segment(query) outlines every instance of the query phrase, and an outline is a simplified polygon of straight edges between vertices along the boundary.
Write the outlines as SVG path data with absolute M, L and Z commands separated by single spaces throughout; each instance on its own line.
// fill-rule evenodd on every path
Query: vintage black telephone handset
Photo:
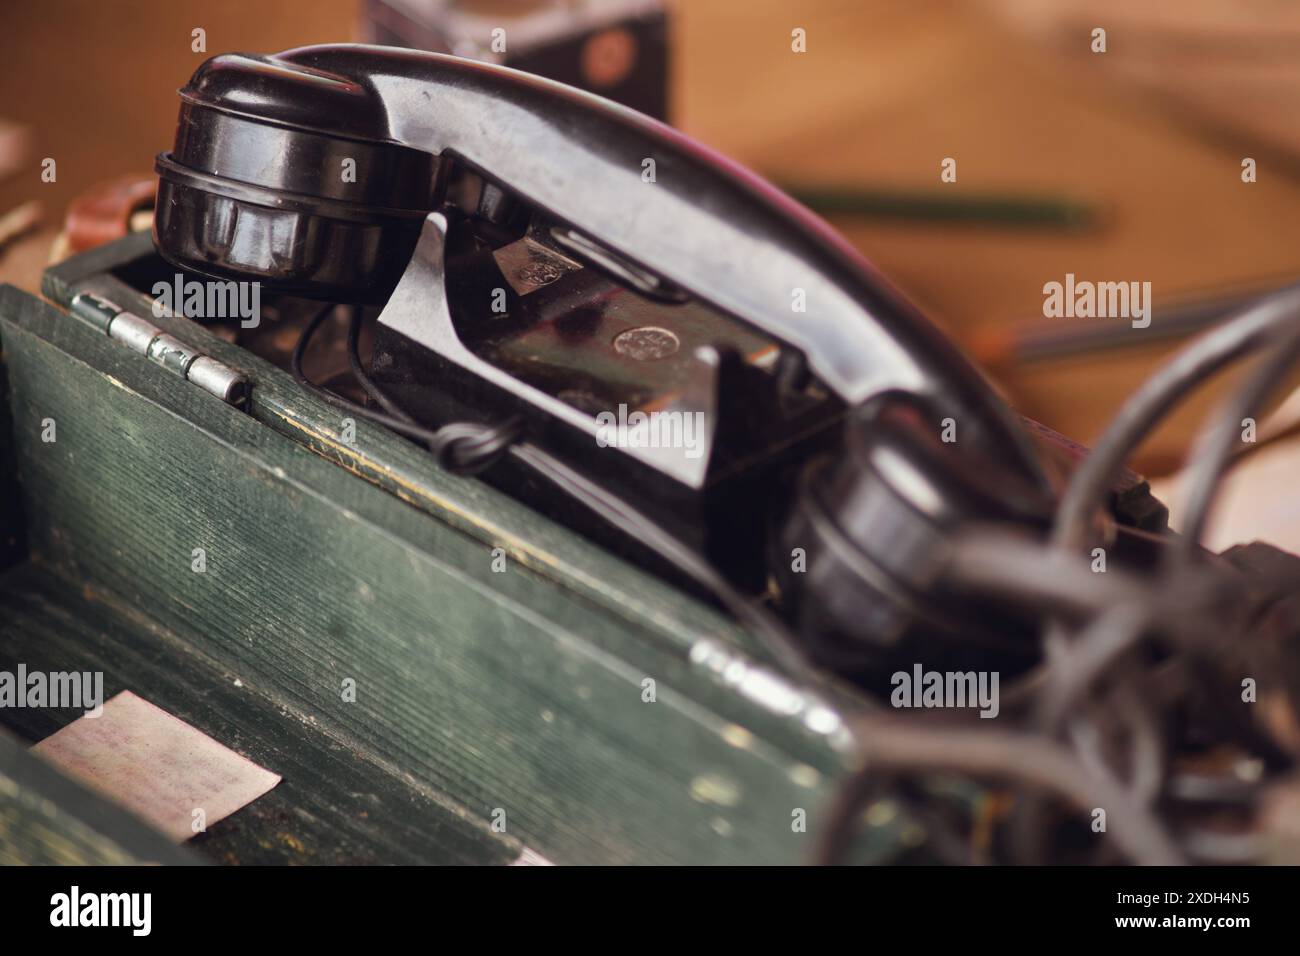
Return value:
M 498 482 L 559 516 L 565 509 L 538 490 L 539 473 L 614 523 L 612 546 L 666 558 L 751 619 L 754 612 L 737 591 L 759 592 L 772 575 L 806 652 L 827 665 L 850 672 L 923 641 L 1008 641 L 994 611 L 932 588 L 933 562 L 951 530 L 970 521 L 1009 521 L 1041 527 L 1050 519 L 1052 489 L 1025 427 L 958 351 L 819 219 L 758 178 L 656 121 L 589 94 L 504 68 L 438 55 L 360 45 L 326 45 L 269 56 L 223 55 L 205 62 L 184 90 L 175 147 L 160 157 L 155 242 L 168 262 L 206 276 L 259 281 L 276 292 L 343 303 L 380 306 L 371 375 L 384 405 L 416 435 L 454 421 L 461 432 L 442 432 L 441 450 L 513 447 Z M 620 406 L 703 423 L 700 434 L 662 443 L 617 416 Z M 512 422 L 508 441 L 490 428 Z

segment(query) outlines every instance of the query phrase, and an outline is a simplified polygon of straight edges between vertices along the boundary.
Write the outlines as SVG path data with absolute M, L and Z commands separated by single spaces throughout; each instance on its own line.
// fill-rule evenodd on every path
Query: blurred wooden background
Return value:
M 1151 282 L 1156 326 L 1164 303 L 1225 287 L 1279 282 L 1300 273 L 1300 245 L 1293 241 L 1300 216 L 1299 69 L 1285 53 L 1296 34 L 1297 13 L 1261 0 L 1183 3 L 1042 3 L 1037 0 L 691 0 L 674 4 L 673 121 L 685 130 L 777 181 L 973 196 L 1008 193 L 1064 197 L 1096 207 L 1101 221 L 1089 230 L 831 217 L 837 228 L 960 340 L 986 354 L 1014 328 L 1107 320 L 1042 319 L 1043 284 L 1073 273 L 1082 280 Z M 43 233 L 0 256 L 0 278 L 33 287 L 66 203 L 85 188 L 118 174 L 150 170 L 154 153 L 171 145 L 179 87 L 205 55 L 190 51 L 190 29 L 204 27 L 209 51 L 271 52 L 297 44 L 354 38 L 359 14 L 354 0 L 185 2 L 47 0 L 7 5 L 0 45 L 0 113 L 32 130 L 30 158 L 20 174 L 0 183 L 0 213 L 35 197 L 46 207 Z M 1036 362 L 996 361 L 990 371 L 1019 409 L 1082 441 L 1093 440 L 1118 404 L 1175 344 L 1132 329 L 1131 344 L 1102 353 Z M 1209 393 L 1172 421 L 1146 448 L 1141 464 L 1155 473 L 1173 468 L 1196 420 L 1211 407 Z M 40 183 L 40 158 L 58 159 L 58 183 Z M 1107 28 L 1107 53 L 1090 52 L 1092 26 Z M 1269 38 L 1262 54 L 1240 56 L 1243 38 Z M 957 159 L 957 183 L 940 183 L 940 162 Z M 1258 182 L 1242 183 L 1241 159 L 1258 160 Z M 1214 56 L 1218 36 L 1239 53 L 1226 65 Z M 807 53 L 791 52 L 791 29 L 807 30 Z

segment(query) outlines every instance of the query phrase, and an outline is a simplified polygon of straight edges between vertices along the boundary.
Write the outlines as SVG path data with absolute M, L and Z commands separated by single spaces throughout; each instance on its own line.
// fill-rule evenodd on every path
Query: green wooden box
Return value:
M 0 414 L 0 577 L 0 667 L 103 669 L 107 695 L 129 688 L 284 777 L 279 787 L 187 844 L 190 851 L 225 862 L 508 863 L 528 850 L 557 863 L 794 863 L 806 860 L 851 750 L 834 701 L 813 699 L 783 679 L 728 619 L 480 482 L 446 474 L 424 451 L 383 429 L 358 421 L 353 443 L 342 441 L 340 413 L 298 386 L 287 373 L 182 318 L 155 319 L 166 332 L 247 373 L 254 386 L 247 409 L 235 409 L 72 318 L 63 307 L 78 290 L 94 291 L 143 316 L 151 303 L 122 280 L 134 262 L 153 254 L 147 236 L 137 235 L 68 261 L 46 273 L 45 301 L 10 286 L 0 287 L 0 328 L 6 401 Z M 925 834 L 901 816 L 876 813 L 856 849 L 859 860 L 884 860 Z M 0 723 L 31 743 L 76 717 L 75 713 L 9 710 Z M 11 744 L 0 748 L 0 785 L 34 758 Z

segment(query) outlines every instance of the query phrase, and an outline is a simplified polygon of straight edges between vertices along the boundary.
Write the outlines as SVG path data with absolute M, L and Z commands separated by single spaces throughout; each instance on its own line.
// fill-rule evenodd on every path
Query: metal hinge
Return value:
M 244 374 L 211 357 L 201 353 L 143 319 L 122 309 L 114 303 L 96 294 L 81 291 L 71 300 L 71 314 L 84 323 L 230 404 L 237 407 L 244 406 L 250 391 L 250 383 Z

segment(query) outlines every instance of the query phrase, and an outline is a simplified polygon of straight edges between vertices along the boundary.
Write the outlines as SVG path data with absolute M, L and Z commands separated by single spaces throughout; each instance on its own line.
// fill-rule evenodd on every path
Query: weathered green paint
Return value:
M 222 862 L 265 863 L 505 863 L 519 857 L 519 842 L 494 833 L 443 797 L 369 761 L 365 749 L 330 736 L 256 680 L 242 680 L 196 650 L 193 642 L 117 605 L 111 595 L 88 588 L 78 593 L 46 569 L 25 565 L 0 576 L 0 669 L 12 671 L 21 660 L 31 670 L 51 671 L 70 668 L 103 672 L 106 699 L 127 688 L 283 777 L 282 782 L 264 796 L 190 840 L 188 845 Z M 79 711 L 17 708 L 5 715 L 11 729 L 27 740 L 40 740 L 81 715 Z
M 0 569 L 7 567 L 20 559 L 25 553 L 25 531 L 16 474 L 17 465 L 13 439 L 13 432 L 8 403 L 5 398 L 8 394 L 7 373 L 3 358 L 3 351 L 0 347 Z
M 241 752 L 288 747 L 282 723 L 304 727 L 314 746 L 349 750 L 361 768 L 406 783 L 413 793 L 461 807 L 479 827 L 503 808 L 509 837 L 560 862 L 796 862 L 806 858 L 843 757 L 794 718 L 771 711 L 689 661 L 689 649 L 704 637 L 743 660 L 744 640 L 723 617 L 480 483 L 444 474 L 422 451 L 382 429 L 358 423 L 355 447 L 337 441 L 338 413 L 299 389 L 287 375 L 184 320 L 158 319 L 158 325 L 249 373 L 255 384 L 252 415 L 236 411 L 30 297 L 0 288 L 0 332 L 9 366 L 15 441 L 33 554 L 54 581 L 82 583 L 157 640 L 154 672 L 137 656 L 107 669 L 136 691 L 144 677 L 177 708 L 192 696 L 213 702 L 189 718 L 199 726 L 237 725 Z M 98 274 L 112 261 L 103 250 L 51 275 L 46 292 L 65 298 L 82 283 L 138 311 L 146 307 L 115 279 Z M 304 804 L 289 786 L 298 774 L 310 785 L 328 753 L 307 749 L 296 768 L 253 757 L 283 775 L 284 813 Z M 111 664 L 129 643 L 122 633 L 98 643 L 84 636 L 64 646 Z M 58 420 L 58 443 L 40 443 L 38 422 L 46 416 Z M 394 852 L 378 830 L 355 843 L 375 842 L 377 858 Z M 807 810 L 809 833 L 791 832 L 795 809 Z M 505 549 L 508 571 L 492 572 L 492 548 Z M 207 572 L 191 571 L 192 550 L 206 549 Z M 356 703 L 340 699 L 344 678 L 357 680 Z M 642 700 L 646 678 L 656 681 L 656 702 Z M 238 677 L 246 690 L 220 696 Z

